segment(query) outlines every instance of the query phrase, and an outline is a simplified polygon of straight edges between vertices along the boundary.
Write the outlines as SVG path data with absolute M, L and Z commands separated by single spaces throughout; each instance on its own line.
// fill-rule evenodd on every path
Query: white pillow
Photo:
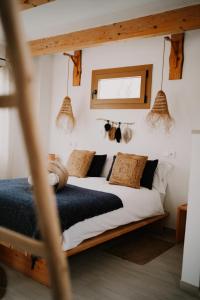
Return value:
M 153 186 L 160 194 L 164 194 L 165 195 L 168 182 L 168 176 L 173 167 L 173 165 L 168 162 L 160 161 L 159 162 L 154 175 Z
M 107 156 L 106 161 L 103 168 L 101 175 L 101 177 L 103 177 L 107 178 L 109 172 L 112 164 L 113 158 L 113 156 Z

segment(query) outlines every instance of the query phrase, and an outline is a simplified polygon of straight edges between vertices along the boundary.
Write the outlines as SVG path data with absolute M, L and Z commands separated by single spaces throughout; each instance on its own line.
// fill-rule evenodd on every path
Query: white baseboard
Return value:
M 197 296 L 200 298 L 200 289 L 197 287 L 183 281 L 180 281 L 180 288 L 185 291 L 192 295 Z

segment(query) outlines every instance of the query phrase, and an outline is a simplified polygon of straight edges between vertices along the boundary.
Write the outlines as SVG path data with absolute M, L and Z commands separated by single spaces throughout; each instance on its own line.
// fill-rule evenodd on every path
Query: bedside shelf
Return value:
M 178 243 L 183 241 L 184 239 L 185 232 L 185 228 L 187 212 L 187 204 L 182 204 L 184 205 L 180 205 L 177 209 L 177 213 L 176 230 L 176 242 Z

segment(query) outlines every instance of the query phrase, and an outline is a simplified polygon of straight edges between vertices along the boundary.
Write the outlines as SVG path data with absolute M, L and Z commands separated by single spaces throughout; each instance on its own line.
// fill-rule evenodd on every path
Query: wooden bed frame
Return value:
M 31 255 L 27 254 L 27 255 L 12 248 L 13 247 L 8 247 L 4 245 L 0 245 L 0 261 L 3 263 L 41 283 L 48 286 L 50 285 L 47 266 L 45 259 L 38 259 L 35 265 L 34 269 L 31 269 L 32 260 L 31 259 Z M 167 218 L 169 214 L 166 212 L 165 214 L 152 217 L 141 220 L 141 221 L 129 223 L 128 225 L 123 225 L 111 230 L 109 230 L 99 235 L 92 238 L 86 240 L 76 247 L 70 250 L 66 251 L 66 256 L 71 256 L 93 247 L 120 236 L 143 227 L 156 222 L 162 221 Z

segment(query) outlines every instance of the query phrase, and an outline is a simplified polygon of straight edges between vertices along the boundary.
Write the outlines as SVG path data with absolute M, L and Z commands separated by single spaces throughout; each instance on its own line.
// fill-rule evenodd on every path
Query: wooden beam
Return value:
M 45 259 L 39 259 L 37 260 L 33 269 L 31 268 L 32 264 L 32 258 L 30 254 L 26 254 L 26 255 L 22 252 L 12 248 L 10 248 L 4 245 L 0 245 L 0 261 L 10 267 L 39 282 L 42 284 L 49 286 L 50 285 L 49 278 L 49 274 L 47 264 Z
M 171 50 L 169 60 L 169 80 L 173 80 L 182 79 L 182 74 L 184 55 L 184 33 L 179 33 L 181 34 L 172 34 L 170 41 L 171 41 Z
M 50 2 L 54 1 L 56 0 L 19 0 L 20 6 L 21 6 L 21 10 L 24 10 L 36 7 L 41 5 L 46 4 Z
M 200 4 L 169 11 L 153 15 L 138 18 L 109 25 L 102 26 L 65 34 L 31 41 L 29 43 L 31 51 L 34 56 L 58 53 L 66 51 L 76 50 L 103 44 L 110 42 L 134 38 L 149 37 L 175 33 L 180 33 L 186 31 L 200 28 Z

